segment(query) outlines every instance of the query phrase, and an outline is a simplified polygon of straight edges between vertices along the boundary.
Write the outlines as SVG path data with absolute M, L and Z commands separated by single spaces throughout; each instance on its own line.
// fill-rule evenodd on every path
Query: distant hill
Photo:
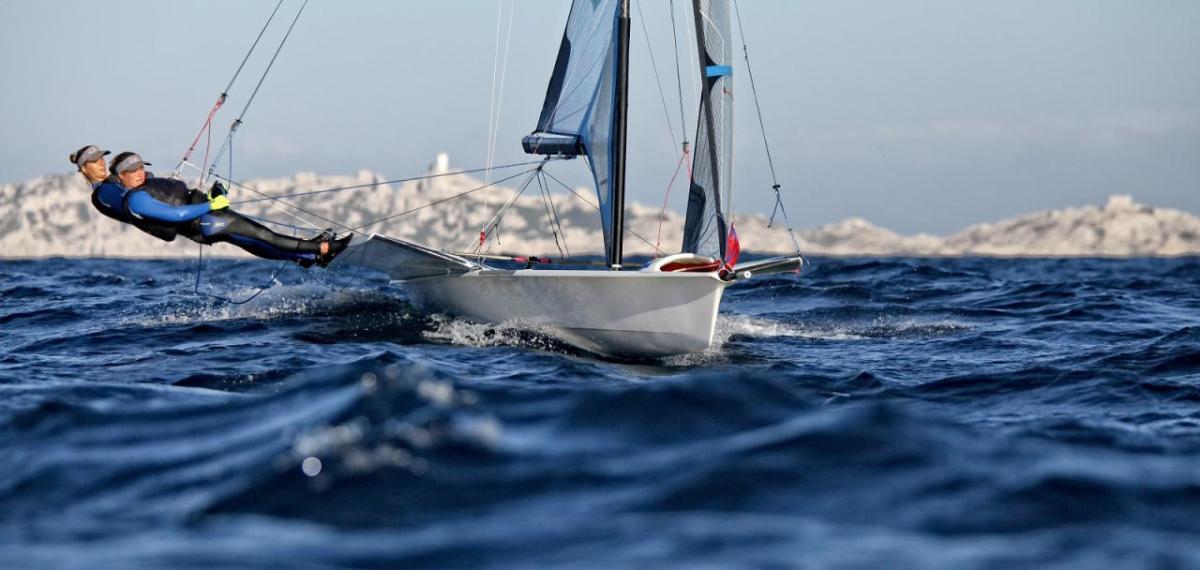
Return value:
M 795 232 L 800 251 L 809 254 L 855 255 L 1134 256 L 1168 256 L 1200 254 L 1200 218 L 1181 211 L 1137 204 L 1128 196 L 1112 196 L 1104 207 L 1088 206 L 1035 213 L 997 222 L 971 226 L 950 236 L 901 235 L 858 218 Z M 15 213 L 0 218 L 0 258 L 69 257 L 174 257 L 196 255 L 196 245 L 182 237 L 169 245 L 102 216 L 90 205 L 90 191 L 80 174 L 47 175 L 21 183 L 0 184 L 0 211 Z M 292 202 L 315 214 L 352 227 L 453 196 L 484 184 L 480 179 L 462 175 L 294 198 Z M 512 186 L 484 189 L 365 229 L 440 248 L 462 251 L 477 241 L 480 228 L 517 193 Z M 504 218 L 494 251 L 559 256 L 543 198 L 535 185 L 514 201 Z M 682 239 L 682 214 L 634 203 L 627 207 L 626 254 L 652 254 L 656 243 L 666 252 L 676 252 Z M 591 190 L 577 192 L 591 204 L 563 192 L 551 194 L 569 254 L 598 253 L 603 244 Z M 249 181 L 246 186 L 273 196 L 380 182 L 381 176 L 364 171 L 354 176 L 322 176 L 303 172 L 288 178 Z M 768 228 L 765 215 L 738 215 L 737 229 L 745 250 L 766 253 L 794 251 L 793 243 L 783 227 Z M 264 201 L 248 203 L 256 194 L 236 188 L 232 194 L 235 209 L 244 213 L 304 226 Z M 234 246 L 217 245 L 205 254 L 232 256 L 241 254 Z M 441 154 L 430 173 L 449 173 L 448 159 Z M 321 228 L 332 224 L 312 219 Z

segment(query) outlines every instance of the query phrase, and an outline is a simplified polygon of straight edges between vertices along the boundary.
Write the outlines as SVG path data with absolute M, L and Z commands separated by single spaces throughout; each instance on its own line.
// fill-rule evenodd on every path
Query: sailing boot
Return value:
M 307 239 L 307 241 L 317 242 L 330 241 L 335 239 L 336 235 L 332 228 L 326 228 L 320 232 L 317 236 Z
M 326 228 L 317 235 L 313 237 L 304 239 L 304 241 L 315 243 L 330 242 L 337 237 L 332 228 Z M 311 267 L 319 262 L 318 258 L 321 256 L 318 254 L 316 258 L 310 259 L 299 259 L 295 261 L 299 266 L 306 269 Z
M 328 242 L 329 244 L 328 252 L 323 254 L 318 255 L 316 262 L 320 267 L 327 267 L 330 262 L 346 249 L 353 236 L 352 232 L 340 238 L 334 239 Z

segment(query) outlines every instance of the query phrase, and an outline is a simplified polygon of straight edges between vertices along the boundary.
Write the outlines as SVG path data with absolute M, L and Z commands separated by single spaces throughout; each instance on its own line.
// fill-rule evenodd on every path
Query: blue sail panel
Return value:
M 619 59 L 618 22 L 621 0 L 574 0 L 536 130 L 521 141 L 526 153 L 546 155 L 586 156 L 593 175 L 603 223 L 606 254 L 613 249 L 612 223 L 614 218 L 613 180 L 615 176 L 612 147 L 616 137 L 614 121 L 617 83 L 616 76 Z
M 574 137 L 579 143 L 574 154 L 587 154 L 581 144 L 595 118 L 601 85 L 614 71 L 612 56 L 616 46 L 615 35 L 616 18 L 621 0 L 576 0 L 572 5 L 535 133 L 523 141 L 527 152 L 534 154 L 546 154 L 541 144 L 550 143 L 558 151 L 549 154 L 571 153 L 569 144 L 562 139 L 543 136 Z
M 617 56 L 615 49 L 605 64 L 606 71 L 600 75 L 602 79 L 597 90 L 597 97 L 591 112 L 592 118 L 587 127 L 584 140 L 589 165 L 593 175 L 602 222 L 606 255 L 613 250 L 613 227 L 614 207 L 613 184 L 615 176 L 614 151 L 613 145 L 616 137 L 614 121 L 616 93 L 616 78 Z
M 733 107 L 732 84 L 733 75 L 730 0 L 694 0 L 693 4 L 696 23 L 700 70 L 703 76 L 692 176 L 685 221 L 682 251 L 724 259 L 727 237 L 726 214 L 730 206 L 732 179 L 732 117 Z

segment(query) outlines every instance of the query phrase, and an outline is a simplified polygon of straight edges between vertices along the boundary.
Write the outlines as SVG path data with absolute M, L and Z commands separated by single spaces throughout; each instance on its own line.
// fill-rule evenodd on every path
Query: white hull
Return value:
M 565 270 L 504 270 L 482 269 L 464 273 L 407 280 L 402 283 L 414 302 L 423 307 L 477 321 L 514 324 L 544 330 L 569 343 L 597 354 L 622 357 L 658 357 L 702 351 L 711 346 L 720 300 L 727 283 L 712 273 L 664 273 L 660 272 Z
M 703 351 L 711 346 L 720 302 L 725 286 L 752 275 L 798 270 L 803 261 L 800 257 L 775 258 L 742 264 L 720 279 L 716 272 L 685 272 L 716 262 L 710 258 L 681 253 L 656 260 L 641 271 L 571 270 L 498 270 L 460 256 L 381 235 L 373 235 L 355 242 L 334 262 L 338 265 L 354 265 L 385 272 L 408 291 L 413 302 L 425 308 L 487 323 L 507 323 L 546 331 L 569 343 L 597 354 L 622 357 L 658 357 Z

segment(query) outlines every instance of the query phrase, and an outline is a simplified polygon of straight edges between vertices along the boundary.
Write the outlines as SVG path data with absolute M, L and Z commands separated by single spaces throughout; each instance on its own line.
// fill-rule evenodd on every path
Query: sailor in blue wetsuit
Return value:
M 178 234 L 206 245 L 219 242 L 231 243 L 259 257 L 295 261 L 305 267 L 315 264 L 325 266 L 347 246 L 351 236 L 337 238 L 329 231 L 310 239 L 299 239 L 274 232 L 261 224 L 231 210 L 223 188 L 216 184 L 211 195 L 189 188 L 180 181 L 162 178 L 147 178 L 144 161 L 136 153 L 124 152 L 115 157 L 109 170 L 111 175 L 99 180 L 95 162 L 103 163 L 104 151 L 90 145 L 71 155 L 72 160 L 93 185 L 92 204 L 104 214 L 119 221 L 130 224 L 164 241 L 173 241 Z
M 69 155 L 69 160 L 76 165 L 80 172 L 94 188 L 109 176 L 104 158 L 111 151 L 99 149 L 96 145 L 88 145 Z

